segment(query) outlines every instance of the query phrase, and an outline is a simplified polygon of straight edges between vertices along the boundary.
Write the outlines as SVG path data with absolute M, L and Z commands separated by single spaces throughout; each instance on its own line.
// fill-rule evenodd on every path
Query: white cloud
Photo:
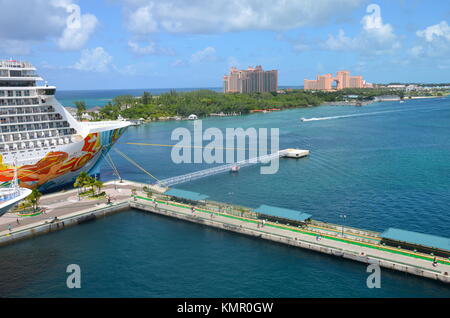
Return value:
M 206 61 L 214 61 L 217 59 L 216 52 L 215 48 L 210 46 L 202 50 L 200 50 L 192 54 L 190 59 L 191 63 L 198 63 Z
M 15 41 L 15 46 L 18 48 L 14 54 L 24 55 L 30 53 L 33 46 L 48 40 L 55 40 L 60 48 L 65 49 L 78 49 L 82 47 L 94 30 L 98 20 L 92 14 L 85 14 L 81 15 L 80 7 L 71 0 L 0 0 L 0 6 L 2 14 L 0 21 L 0 43 L 4 43 L 7 41 Z M 69 18 L 73 17 L 74 13 L 80 13 L 80 26 L 79 30 L 69 30 Z M 2 45 L 0 52 L 7 53 L 12 50 Z
M 438 24 L 434 25 L 428 27 L 423 30 L 420 30 L 416 32 L 417 36 L 423 38 L 427 42 L 433 42 L 441 40 L 448 41 L 450 42 L 450 27 L 447 23 L 446 21 L 442 21 Z
M 410 49 L 410 54 L 417 58 L 418 57 L 445 57 L 446 60 L 449 60 L 448 56 L 450 53 L 450 27 L 446 21 L 443 21 L 437 24 L 429 26 L 422 30 L 417 31 L 416 34 L 421 43 Z
M 324 47 L 333 50 L 345 50 L 362 51 L 366 53 L 381 54 L 386 53 L 390 53 L 397 49 L 401 46 L 399 41 L 393 30 L 392 25 L 383 23 L 380 6 L 376 4 L 369 4 L 366 10 L 367 14 L 361 19 L 362 28 L 361 32 L 354 38 L 346 36 L 344 31 L 340 29 L 337 36 L 330 35 L 325 43 Z
M 173 55 L 175 54 L 173 50 L 158 47 L 156 43 L 152 41 L 145 41 L 146 43 L 142 45 L 136 40 L 129 40 L 128 42 L 128 46 L 133 53 L 137 55 L 158 55 L 156 54 L 165 55 Z
M 93 49 L 86 49 L 82 50 L 80 60 L 71 67 L 75 69 L 85 71 L 104 72 L 108 71 L 110 65 L 112 61 L 112 56 L 105 51 L 103 47 L 97 47 Z
M 134 53 L 138 55 L 144 55 L 151 54 L 155 54 L 157 51 L 155 42 L 150 42 L 145 46 L 141 46 L 135 41 L 131 40 L 129 41 L 128 42 L 128 46 L 131 50 Z
M 327 23 L 349 14 L 351 10 L 362 4 L 366 0 L 307 0 L 297 1 L 275 0 L 270 1 L 250 0 L 216 0 L 212 1 L 196 0 L 167 0 L 163 1 L 145 0 L 123 0 L 125 7 L 126 26 L 132 31 L 139 34 L 146 34 L 161 31 L 173 33 L 214 33 L 251 30 L 285 30 L 308 25 L 318 25 Z
M 171 64 L 172 67 L 176 67 L 185 65 L 184 61 L 182 59 L 178 59 L 174 61 Z
M 356 40 L 349 37 L 346 37 L 345 34 L 344 30 L 339 30 L 337 37 L 332 36 L 330 35 L 325 44 L 326 48 L 330 49 L 331 50 L 340 50 L 355 49 L 357 46 Z
M 422 30 L 418 30 L 416 33 L 419 42 L 409 50 L 410 55 L 416 59 L 424 58 L 441 69 L 446 69 L 450 68 L 450 27 L 446 21 L 441 21 L 440 23 L 429 26 Z
M 78 50 L 84 47 L 90 36 L 94 31 L 98 23 L 97 18 L 93 15 L 89 14 L 81 15 L 79 25 L 73 27 L 67 26 L 63 32 L 62 36 L 58 40 L 58 46 L 63 50 Z
M 153 2 L 149 4 L 138 8 L 136 10 L 128 12 L 127 27 L 132 31 L 139 34 L 144 34 L 156 32 L 158 30 L 157 23 L 153 15 L 152 10 L 154 6 Z

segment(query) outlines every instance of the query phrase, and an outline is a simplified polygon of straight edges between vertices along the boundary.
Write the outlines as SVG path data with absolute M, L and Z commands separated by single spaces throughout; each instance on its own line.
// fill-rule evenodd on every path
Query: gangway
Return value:
M 253 165 L 259 163 L 265 163 L 269 162 L 274 159 L 285 156 L 285 150 L 281 150 L 276 152 L 258 157 L 248 159 L 236 162 L 202 170 L 178 176 L 160 180 L 154 184 L 163 187 L 169 187 L 174 185 L 183 183 L 202 178 L 222 173 L 231 171 L 232 168 L 237 166 L 241 168 Z
M 226 172 L 240 170 L 238 169 L 260 163 L 267 163 L 273 160 L 281 157 L 296 158 L 301 158 L 309 155 L 309 150 L 303 150 L 291 148 L 277 151 L 272 153 L 248 159 L 219 166 L 198 171 L 182 175 L 160 180 L 146 170 L 136 162 L 120 151 L 114 148 L 115 151 L 125 159 L 131 163 L 136 167 L 157 181 L 151 185 L 163 188 L 167 188 L 177 184 L 183 183 L 210 176 Z

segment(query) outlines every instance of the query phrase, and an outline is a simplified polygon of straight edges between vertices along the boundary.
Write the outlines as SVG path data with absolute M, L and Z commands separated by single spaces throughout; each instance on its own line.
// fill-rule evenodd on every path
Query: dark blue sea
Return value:
M 440 283 L 382 269 L 381 289 L 367 289 L 366 284 L 366 267 L 362 264 L 320 254 L 136 211 L 128 211 L 90 223 L 0 248 L 0 296 L 65 297 L 79 296 L 148 297 L 450 297 L 450 288 Z M 244 168 L 237 174 L 222 174 L 176 186 L 209 195 L 210 199 L 254 207 L 265 204 L 300 210 L 312 214 L 315 219 L 336 223 L 342 222 L 340 214 L 347 215 L 345 225 L 380 231 L 393 227 L 450 237 L 450 98 L 441 98 L 370 104 L 363 107 L 339 106 L 324 106 L 226 118 L 208 118 L 203 120 L 203 128 L 216 127 L 223 131 L 227 128 L 280 128 L 280 148 L 297 147 L 311 150 L 311 157 L 299 160 L 281 159 L 278 174 L 261 175 L 259 166 Z M 173 144 L 170 133 L 179 126 L 193 130 L 193 124 L 190 120 L 152 123 L 129 128 L 115 147 L 132 155 L 133 159 L 158 178 L 166 178 L 209 167 L 205 164 L 176 164 L 171 161 L 171 147 L 132 145 L 126 143 Z M 145 182 L 154 181 L 112 151 L 111 155 L 123 178 Z M 66 286 L 66 265 L 74 263 L 80 265 L 82 272 L 82 289 L 69 291 Z M 109 180 L 113 171 L 104 163 L 102 169 L 102 179 Z M 300 122 L 301 117 L 315 120 Z

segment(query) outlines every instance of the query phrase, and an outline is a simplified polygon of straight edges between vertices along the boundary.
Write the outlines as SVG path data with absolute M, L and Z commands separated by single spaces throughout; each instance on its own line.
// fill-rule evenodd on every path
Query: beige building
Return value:
M 234 67 L 230 68 L 230 74 L 225 76 L 224 77 L 224 92 L 239 93 L 268 92 L 276 92 L 278 88 L 278 71 L 276 70 L 264 71 L 261 66 L 256 66 L 256 68 L 250 67 L 245 70 L 239 70 Z
M 337 72 L 336 77 L 331 76 L 333 74 L 317 75 L 316 80 L 312 80 L 304 79 L 304 90 L 339 90 L 347 88 L 370 88 L 374 85 L 365 82 L 361 76 L 351 76 L 349 71 L 344 70 Z M 333 88 L 334 83 L 337 85 Z

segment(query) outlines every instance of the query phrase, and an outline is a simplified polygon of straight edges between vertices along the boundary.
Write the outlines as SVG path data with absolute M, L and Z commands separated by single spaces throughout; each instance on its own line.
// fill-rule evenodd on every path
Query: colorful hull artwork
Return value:
M 90 133 L 84 139 L 66 146 L 60 146 L 58 150 L 47 153 L 45 157 L 33 164 L 20 166 L 17 169 L 19 186 L 32 189 L 38 187 L 43 190 L 48 190 L 54 187 L 62 186 L 74 181 L 80 172 L 84 171 L 89 172 L 101 157 L 102 152 L 105 154 L 123 133 L 127 127 L 99 132 Z M 14 175 L 14 167 L 3 163 L 3 160 L 0 154 L 0 183 L 7 182 L 13 179 Z

